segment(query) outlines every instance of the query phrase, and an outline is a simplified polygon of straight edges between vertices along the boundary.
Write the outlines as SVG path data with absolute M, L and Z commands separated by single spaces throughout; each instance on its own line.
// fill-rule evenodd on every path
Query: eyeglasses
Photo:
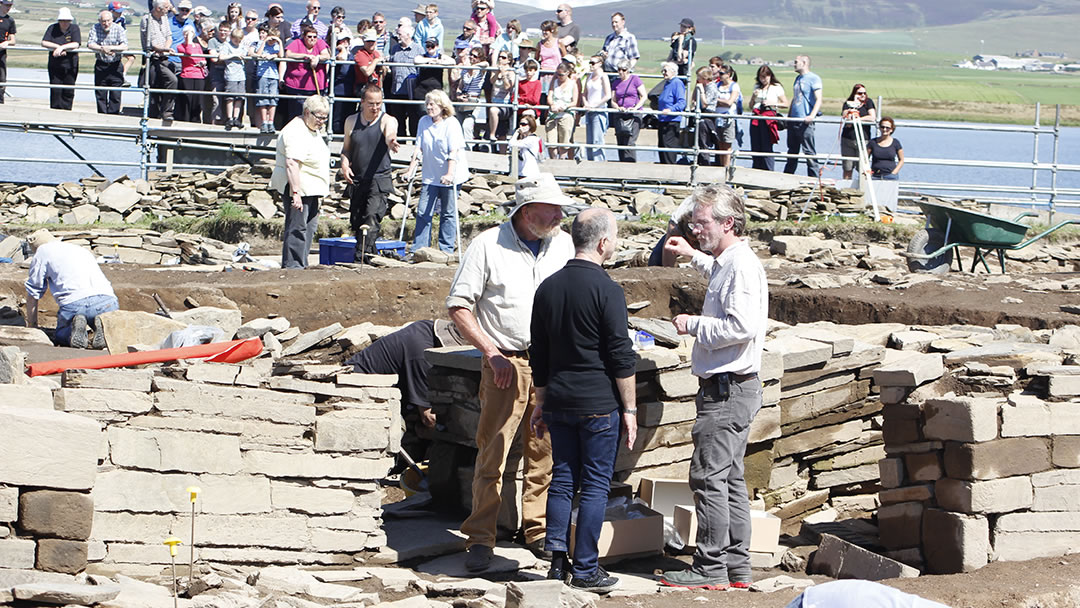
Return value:
M 879 129 L 883 131 L 893 131 L 894 129 L 893 127 L 884 125 L 879 125 Z
M 711 218 L 705 221 L 689 223 L 688 226 L 692 231 L 699 231 L 705 229 L 703 228 L 716 222 Z
M 312 6 L 311 9 L 312 10 L 318 11 L 321 10 L 321 7 L 316 5 L 317 6 Z
M 385 22 L 385 20 L 377 20 L 372 22 L 375 24 L 384 24 Z
M 252 16 L 245 17 L 245 20 L 248 21 L 255 21 L 259 18 L 254 16 L 253 16 Z
M 858 91 L 857 90 L 856 95 L 866 95 L 867 93 L 865 90 L 863 91 Z
M 556 14 L 565 12 L 564 9 L 556 9 L 556 11 L 554 12 L 558 13 Z
M 313 113 L 309 114 L 314 118 L 320 122 L 326 122 L 330 116 L 327 114 Z
M 599 65 L 599 62 L 593 61 L 589 61 L 589 65 L 593 66 L 598 65 Z
M 531 125 L 527 122 L 521 122 L 520 121 L 519 126 L 524 127 L 531 127 Z

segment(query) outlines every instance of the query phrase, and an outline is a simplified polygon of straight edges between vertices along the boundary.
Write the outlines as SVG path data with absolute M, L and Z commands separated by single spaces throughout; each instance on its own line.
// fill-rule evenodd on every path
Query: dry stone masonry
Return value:
M 1080 542 L 1080 395 L 1080 344 L 1074 327 L 1036 333 L 1014 326 L 999 326 L 993 329 L 960 327 L 926 328 L 932 336 L 919 350 L 898 353 L 874 372 L 874 381 L 880 388 L 883 407 L 886 458 L 880 461 L 881 487 L 878 517 L 881 543 L 899 560 L 937 574 L 975 570 L 994 560 L 1011 561 L 1066 554 Z
M 124 177 L 111 181 L 98 177 L 87 177 L 78 182 L 65 182 L 55 186 L 22 186 L 14 184 L 0 184 L 0 222 L 42 224 L 54 223 L 71 225 L 137 223 L 148 218 L 187 217 L 206 217 L 215 215 L 224 203 L 250 212 L 253 217 L 269 218 L 283 215 L 279 194 L 268 186 L 273 165 L 260 163 L 253 166 L 237 165 L 219 173 L 199 171 L 151 172 L 148 180 Z M 748 190 L 748 211 L 753 219 L 770 220 L 797 216 L 805 204 L 808 213 L 861 212 L 864 207 L 862 192 L 856 190 L 805 186 L 794 190 Z M 566 193 L 587 205 L 608 207 L 617 213 L 636 215 L 652 213 L 671 214 L 689 193 L 689 189 L 674 187 L 634 191 L 576 186 L 566 188 Z M 514 178 L 496 174 L 477 174 L 464 184 L 458 200 L 459 211 L 464 215 L 493 213 L 514 200 Z M 321 211 L 324 217 L 348 219 L 348 199 L 344 194 L 344 182 L 336 180 L 330 197 L 324 199 Z M 390 195 L 391 218 L 400 219 L 404 210 L 405 186 L 399 184 L 398 191 Z M 415 202 L 419 187 L 416 183 L 412 198 Z

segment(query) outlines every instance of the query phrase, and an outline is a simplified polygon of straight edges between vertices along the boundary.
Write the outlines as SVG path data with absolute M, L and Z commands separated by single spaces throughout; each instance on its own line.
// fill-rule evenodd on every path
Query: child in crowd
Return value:
M 543 144 L 541 138 L 536 134 L 537 122 L 533 115 L 525 114 L 519 118 L 519 128 L 515 130 L 509 141 L 510 147 L 518 149 L 519 159 L 519 178 L 527 179 L 539 176 L 543 152 Z
M 275 133 L 274 120 L 278 101 L 279 61 L 283 56 L 283 46 L 280 40 L 280 35 L 277 28 L 271 28 L 266 22 L 258 26 L 260 40 L 253 55 L 257 60 L 255 71 L 257 82 L 257 92 L 260 96 L 256 102 L 261 121 L 260 132 L 268 134 Z
M 225 100 L 225 129 L 242 128 L 242 113 L 246 81 L 244 61 L 247 53 L 243 46 L 244 33 L 238 29 L 233 29 L 230 34 L 229 42 L 224 45 L 219 52 L 219 57 L 225 64 L 226 95 Z

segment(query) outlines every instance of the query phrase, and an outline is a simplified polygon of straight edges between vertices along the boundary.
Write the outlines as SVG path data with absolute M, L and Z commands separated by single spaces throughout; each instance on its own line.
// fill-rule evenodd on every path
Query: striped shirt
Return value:
M 117 23 L 113 23 L 109 30 L 106 32 L 99 23 L 93 26 L 90 32 L 88 41 L 88 45 L 95 44 L 102 46 L 127 46 L 127 37 L 125 29 Z M 122 55 L 118 52 L 110 53 L 104 53 L 100 51 L 95 51 L 98 61 L 102 63 L 114 63 L 120 61 Z
M 141 40 L 144 51 L 154 51 L 157 49 L 171 49 L 172 35 L 171 29 L 165 14 L 160 18 L 155 18 L 151 13 L 143 16 L 140 27 Z
M 613 32 L 607 36 L 602 47 L 607 53 L 604 63 L 604 70 L 610 72 L 616 72 L 618 63 L 623 59 L 630 60 L 636 60 L 640 58 L 636 37 L 626 29 L 620 35 Z

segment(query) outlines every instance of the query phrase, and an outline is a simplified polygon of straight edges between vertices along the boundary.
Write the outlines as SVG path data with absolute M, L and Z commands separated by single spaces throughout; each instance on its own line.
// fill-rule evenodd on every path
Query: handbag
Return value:
M 659 98 L 663 91 L 666 81 L 662 80 L 654 86 L 648 93 L 647 98 L 648 96 L 649 105 L 652 110 L 659 110 Z
M 638 119 L 633 113 L 627 112 L 621 112 L 614 115 L 613 128 L 617 134 L 628 134 L 632 133 L 636 124 Z

